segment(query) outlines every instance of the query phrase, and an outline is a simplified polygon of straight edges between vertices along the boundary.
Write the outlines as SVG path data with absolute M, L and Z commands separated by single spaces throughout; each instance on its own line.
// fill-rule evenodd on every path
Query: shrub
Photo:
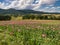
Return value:
M 11 20 L 11 16 L 0 16 L 0 20 L 2 21 L 3 20 Z

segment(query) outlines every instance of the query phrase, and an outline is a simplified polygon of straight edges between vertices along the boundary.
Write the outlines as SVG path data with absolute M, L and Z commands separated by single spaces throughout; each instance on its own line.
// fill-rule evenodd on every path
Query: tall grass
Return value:
M 41 24 L 39 25 L 33 25 L 35 26 L 31 25 L 10 25 L 4 26 L 0 26 L 0 45 L 60 45 L 60 30 L 55 28 L 59 27 L 54 25 Z

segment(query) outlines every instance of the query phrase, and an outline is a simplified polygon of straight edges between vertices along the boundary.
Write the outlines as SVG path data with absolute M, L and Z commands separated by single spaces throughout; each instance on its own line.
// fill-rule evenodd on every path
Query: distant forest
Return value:
M 17 18 L 18 21 L 18 18 L 23 20 L 26 19 L 30 19 L 35 20 L 33 19 L 40 20 L 60 20 L 60 13 L 54 13 L 44 12 L 40 11 L 39 13 L 39 11 L 27 10 L 20 10 L 10 9 L 6 10 L 0 9 L 0 21 L 5 20 L 12 20 L 13 18 Z

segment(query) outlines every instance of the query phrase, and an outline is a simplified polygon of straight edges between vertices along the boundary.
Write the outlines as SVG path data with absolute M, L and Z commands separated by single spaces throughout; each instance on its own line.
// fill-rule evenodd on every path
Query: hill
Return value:
M 21 14 L 19 15 L 31 14 L 60 14 L 60 13 L 55 12 L 53 13 L 40 11 L 28 10 L 21 10 L 11 9 L 3 10 L 5 9 L 0 9 L 0 15 L 5 15 L 12 14 L 16 15 Z
M 19 10 L 11 9 L 3 10 L 5 9 L 0 9 L 0 14 L 32 14 L 30 13 L 35 14 L 40 14 L 44 12 L 42 12 L 31 10 Z

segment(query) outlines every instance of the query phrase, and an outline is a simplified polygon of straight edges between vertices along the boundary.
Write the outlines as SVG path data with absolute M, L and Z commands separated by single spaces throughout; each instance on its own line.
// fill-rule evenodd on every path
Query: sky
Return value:
M 11 8 L 19 10 L 26 9 L 39 11 L 50 12 L 60 12 L 60 0 L 0 0 L 0 9 L 10 9 Z

